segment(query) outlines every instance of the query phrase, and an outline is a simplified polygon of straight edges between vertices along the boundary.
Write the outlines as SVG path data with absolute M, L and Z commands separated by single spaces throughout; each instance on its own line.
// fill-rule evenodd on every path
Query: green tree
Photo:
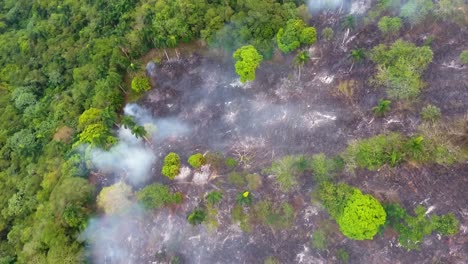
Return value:
M 192 155 L 191 155 L 188 160 L 188 162 L 192 167 L 196 169 L 199 168 L 206 163 L 206 160 L 202 153 L 197 153 Z
M 316 41 L 316 29 L 313 27 L 309 27 L 300 19 L 292 19 L 287 21 L 285 28 L 280 28 L 277 34 L 276 40 L 277 40 L 278 47 L 283 53 L 288 53 L 298 48 L 303 44 L 308 45 L 314 44 Z
M 359 240 L 372 239 L 377 233 L 381 226 L 385 223 L 386 217 L 386 213 L 380 202 L 370 195 L 364 195 L 356 189 L 353 194 L 349 199 L 343 211 L 343 212 L 337 220 L 342 233 L 349 238 Z
M 393 35 L 397 34 L 400 29 L 402 25 L 402 22 L 400 18 L 396 17 L 393 17 L 383 16 L 378 23 L 378 27 L 383 34 L 388 35 Z
M 132 90 L 138 93 L 146 92 L 147 91 L 151 89 L 151 85 L 149 79 L 145 76 L 138 75 L 133 78 L 131 85 Z
M 77 129 L 82 130 L 86 128 L 86 127 L 92 124 L 97 124 L 101 122 L 102 122 L 102 110 L 100 109 L 91 107 L 83 112 L 80 116 L 78 120 L 78 124 Z
M 255 72 L 258 67 L 263 59 L 263 56 L 258 53 L 254 46 L 248 45 L 249 46 L 244 46 L 240 48 L 234 52 L 233 57 L 236 60 L 235 67 L 237 73 L 240 77 L 241 82 L 251 81 L 255 79 Z
M 222 200 L 223 196 L 223 194 L 221 192 L 217 191 L 212 191 L 208 193 L 207 193 L 205 197 L 205 201 L 206 200 L 208 204 L 213 205 L 217 204 L 218 203 Z
M 468 65 L 468 50 L 465 50 L 461 52 L 459 58 L 461 62 L 462 63 L 466 65 Z
M 173 179 L 179 174 L 181 162 L 180 164 L 180 158 L 178 154 L 173 152 L 171 152 L 166 156 L 164 160 L 164 164 L 162 168 L 162 174 L 172 180 Z
M 107 214 L 114 214 L 126 209 L 131 205 L 131 197 L 133 194 L 131 187 L 126 184 L 121 182 L 116 183 L 116 184 L 103 188 L 99 194 L 97 198 L 97 203 L 98 207 L 102 209 Z
M 200 209 L 196 209 L 192 211 L 187 217 L 188 222 L 193 225 L 197 225 L 202 223 L 205 221 L 206 215 L 205 211 L 204 211 Z

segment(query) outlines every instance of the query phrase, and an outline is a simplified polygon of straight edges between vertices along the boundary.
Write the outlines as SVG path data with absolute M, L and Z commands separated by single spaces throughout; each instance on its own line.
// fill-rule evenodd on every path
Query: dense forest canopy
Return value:
M 302 0 L 116 0 L 110 1 L 0 0 L 0 259 L 0 263 L 79 263 L 88 261 L 80 234 L 86 227 L 89 217 L 96 213 L 98 207 L 107 212 L 115 209 L 109 207 L 104 190 L 112 194 L 112 189 L 104 189 L 98 197 L 95 186 L 87 181 L 91 168 L 84 154 L 90 146 L 108 149 L 118 141 L 113 130 L 119 125 L 130 127 L 135 136 L 144 138 L 147 133 L 144 128 L 122 117 L 122 109 L 131 90 L 140 94 L 150 89 L 150 83 L 142 73 L 137 60 L 151 49 L 173 48 L 179 44 L 199 40 L 211 48 L 221 49 L 239 59 L 253 59 L 244 65 L 243 81 L 255 79 L 255 70 L 262 59 L 269 60 L 278 49 L 287 53 L 316 42 L 319 35 L 311 25 L 307 4 Z M 424 85 L 420 78 L 433 56 L 429 47 L 417 47 L 401 40 L 373 48 L 369 54 L 371 60 L 377 64 L 377 74 L 373 81 L 387 88 L 390 98 L 409 98 L 417 96 Z M 387 164 L 395 165 L 405 160 L 420 160 L 410 153 L 412 145 L 419 152 L 419 145 L 425 144 L 425 162 L 450 164 L 461 159 L 459 153 L 449 161 L 440 161 L 450 150 L 435 146 L 428 139 L 422 143 L 398 138 L 397 143 L 382 143 L 381 160 L 372 161 L 366 145 L 352 145 L 345 153 L 345 159 L 372 170 Z M 412 25 L 419 23 L 431 11 L 446 20 L 449 15 L 457 23 L 463 23 L 464 18 L 456 7 L 462 5 L 461 1 L 442 0 L 437 3 L 409 0 L 401 10 L 400 16 Z M 161 185 L 152 185 L 137 193 L 146 208 L 156 208 L 181 202 L 180 196 Z M 287 174 L 281 186 L 286 189 L 293 188 L 297 181 L 289 176 L 292 167 L 282 170 L 285 162 L 295 163 L 296 159 L 291 158 L 283 163 L 272 164 L 272 171 Z M 354 230 L 350 234 L 360 239 L 374 236 L 378 228 L 384 222 L 382 205 L 369 196 L 363 196 L 378 208 L 379 221 L 369 233 L 364 236 Z M 180 161 L 178 157 L 168 157 L 163 174 L 173 179 L 179 172 Z M 382 31 L 395 35 L 401 27 L 401 20 L 384 20 L 378 24 Z M 275 211 L 279 216 L 260 218 L 260 222 L 275 217 L 286 227 L 291 219 L 290 208 L 286 205 Z M 375 17 L 391 12 L 395 1 L 378 1 L 381 12 L 374 8 Z M 195 169 L 207 162 L 201 153 L 188 161 Z M 138 72 L 132 82 L 123 82 L 128 72 Z M 341 218 L 334 216 L 349 230 L 347 221 L 354 221 L 353 217 Z M 310 59 L 304 52 L 298 60 L 301 65 Z M 333 30 L 328 28 L 321 34 L 333 39 Z M 197 223 L 201 213 L 195 213 L 190 220 Z M 221 199 L 219 194 L 210 196 L 213 202 Z M 240 201 L 249 201 L 248 192 Z M 360 206 L 358 198 L 351 206 Z M 129 193 L 128 186 L 118 185 Z M 242 207 L 239 211 L 239 219 L 243 218 Z M 245 56 L 239 53 L 244 50 L 250 51 Z M 401 80 L 401 74 L 410 76 Z M 272 204 L 263 204 L 266 209 Z

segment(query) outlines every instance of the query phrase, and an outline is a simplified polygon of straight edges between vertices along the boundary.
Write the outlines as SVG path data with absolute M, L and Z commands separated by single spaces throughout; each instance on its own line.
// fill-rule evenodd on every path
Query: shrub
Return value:
M 244 176 L 242 173 L 236 172 L 232 172 L 228 174 L 228 181 L 229 183 L 234 185 L 237 187 L 243 187 L 246 185 L 246 181 Z
M 162 174 L 170 179 L 174 179 L 179 173 L 181 164 L 179 155 L 177 153 L 171 152 L 166 156 L 164 160 L 164 164 L 162 168 Z
M 276 180 L 278 184 L 280 189 L 285 192 L 291 191 L 298 183 L 296 178 L 299 174 L 304 172 L 307 167 L 307 160 L 302 156 L 286 156 L 272 163 L 271 167 L 264 170 L 265 173 L 271 173 L 276 176 Z
M 358 49 L 353 49 L 351 52 L 351 57 L 355 62 L 359 63 L 365 59 L 366 55 L 365 50 L 361 48 L 356 48 Z
M 326 40 L 326 41 L 330 41 L 332 40 L 334 36 L 334 32 L 332 28 L 328 27 L 327 27 L 322 30 L 322 38 Z
M 343 249 L 339 248 L 341 249 L 338 249 L 336 255 L 337 255 L 337 259 L 342 263 L 348 263 L 349 259 L 349 255 L 347 251 Z
M 292 19 L 287 21 L 285 28 L 280 28 L 277 34 L 276 38 L 279 49 L 284 53 L 288 53 L 298 48 L 303 44 L 310 45 L 316 43 L 316 29 L 313 27 L 309 27 L 300 19 Z
M 343 183 L 335 184 L 327 181 L 320 183 L 318 191 L 318 198 L 329 214 L 334 220 L 338 219 L 341 215 L 349 199 L 353 194 L 355 189 L 350 186 Z
M 295 211 L 293 207 L 289 203 L 285 202 L 279 204 L 275 204 L 268 200 L 258 202 L 254 207 L 253 210 L 256 219 L 262 224 L 270 227 L 274 229 L 284 229 L 290 227 L 293 223 L 295 215 Z
M 218 203 L 222 200 L 223 196 L 223 194 L 221 192 L 217 191 L 211 191 L 205 196 L 205 200 L 206 200 L 208 204 L 213 205 L 217 204 Z
M 189 215 L 188 213 L 187 219 L 190 224 L 195 225 L 200 224 L 205 221 L 206 215 L 205 211 L 204 211 L 200 209 L 194 209 Z
M 244 192 L 237 194 L 236 198 L 236 202 L 239 204 L 244 205 L 250 205 L 252 204 L 253 196 L 249 191 L 244 191 Z
M 456 218 L 453 213 L 448 213 L 450 214 L 439 216 L 434 216 L 431 218 L 431 222 L 432 222 L 434 226 L 434 230 L 438 232 L 443 235 L 454 235 L 458 232 L 459 226 L 459 222 Z
M 421 117 L 424 121 L 433 123 L 435 122 L 440 118 L 441 114 L 440 108 L 436 107 L 438 106 L 430 105 L 430 104 L 422 108 L 421 113 Z
M 459 58 L 461 62 L 462 63 L 466 65 L 468 65 L 468 50 L 463 50 L 465 51 L 462 51 L 459 57 Z
M 372 108 L 373 111 L 376 116 L 380 116 L 380 117 L 385 115 L 386 113 L 390 111 L 391 107 L 390 108 L 391 102 L 392 101 L 386 100 L 380 99 L 378 105 Z
M 356 240 L 372 239 L 377 233 L 381 226 L 385 223 L 386 215 L 385 211 L 380 202 L 370 195 L 365 195 L 355 188 L 353 195 L 349 199 L 343 211 L 343 212 L 337 220 L 342 233 L 349 238 Z
M 393 35 L 397 33 L 400 29 L 402 25 L 402 22 L 400 18 L 396 17 L 393 17 L 383 16 L 378 23 L 378 27 L 383 34 L 388 35 Z
M 426 46 L 420 47 L 416 47 L 414 44 L 399 40 L 389 47 L 382 44 L 373 48 L 370 54 L 370 59 L 378 64 L 377 69 L 377 74 L 371 81 L 372 83 L 386 87 L 388 95 L 392 98 L 399 99 L 408 99 L 413 98 L 418 95 L 424 84 L 420 79 L 421 75 L 432 60 L 433 54 L 430 48 Z
M 166 205 L 174 203 L 178 203 L 182 202 L 182 193 L 177 193 L 173 194 L 167 186 L 159 184 L 152 184 L 145 187 L 137 192 L 138 201 L 142 204 L 144 208 L 149 209 L 160 208 Z
M 256 174 L 247 174 L 245 177 L 245 178 L 247 181 L 247 183 L 248 189 L 253 190 L 255 190 L 259 188 L 262 184 L 262 179 L 260 175 Z
M 135 76 L 132 81 L 131 84 L 131 86 L 132 90 L 138 93 L 145 92 L 151 89 L 150 81 L 149 80 L 146 76 L 141 76 L 141 75 L 139 76 Z
M 199 168 L 206 163 L 206 160 L 202 153 L 197 153 L 192 155 L 191 155 L 188 160 L 188 163 L 194 168 Z
M 233 158 L 232 157 L 228 157 L 227 159 L 226 157 L 225 164 L 229 169 L 233 169 L 234 168 L 238 165 L 237 161 Z
M 316 249 L 321 250 L 325 250 L 327 247 L 327 240 L 326 235 L 324 231 L 323 231 L 320 230 L 313 233 L 311 241 L 311 246 Z
M 345 29 L 354 29 L 356 24 L 356 18 L 352 15 L 347 15 L 349 16 L 345 17 L 341 24 L 342 28 Z

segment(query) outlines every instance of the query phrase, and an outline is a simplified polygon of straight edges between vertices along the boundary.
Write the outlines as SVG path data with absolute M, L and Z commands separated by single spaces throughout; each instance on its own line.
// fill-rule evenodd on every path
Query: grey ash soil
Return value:
M 436 36 L 433 45 L 434 61 L 424 75 L 428 86 L 411 106 L 396 103 L 389 115 L 384 118 L 374 118 L 371 110 L 385 94 L 384 90 L 371 87 L 368 82 L 374 71 L 374 66 L 369 60 L 353 65 L 348 56 L 350 50 L 357 47 L 371 48 L 381 42 L 378 32 L 371 26 L 351 32 L 346 38 L 343 33 L 337 34 L 335 43 L 319 43 L 313 47 L 311 61 L 302 69 L 300 78 L 290 56 L 275 55 L 273 60 L 264 62 L 258 71 L 256 80 L 246 85 L 239 84 L 230 58 L 216 55 L 201 47 L 178 58 L 174 57 L 158 65 L 150 64 L 148 68 L 154 87 L 138 102 L 155 118 L 170 118 L 188 126 L 188 133 L 155 141 L 152 147 L 157 157 L 152 181 L 169 183 L 173 189 L 184 193 L 184 204 L 175 207 L 156 211 L 137 218 L 134 230 L 122 228 L 122 237 L 129 238 L 121 242 L 131 253 L 127 259 L 136 263 L 164 262 L 174 255 L 179 256 L 183 263 L 262 263 L 267 256 L 274 256 L 284 263 L 338 263 L 336 252 L 340 247 L 350 254 L 350 263 L 465 263 L 468 259 L 468 163 L 447 167 L 439 166 L 417 167 L 407 164 L 374 172 L 358 171 L 353 175 L 344 173 L 338 178 L 375 196 L 382 202 L 400 202 L 410 211 L 420 204 L 438 214 L 454 212 L 461 225 L 460 232 L 452 237 L 439 237 L 436 233 L 425 238 L 420 249 L 409 252 L 398 246 L 396 234 L 389 229 L 371 241 L 352 241 L 344 237 L 319 204 L 311 202 L 311 193 L 316 186 L 309 172 L 299 178 L 299 188 L 288 194 L 280 192 L 274 183 L 274 176 L 261 173 L 262 169 L 284 155 L 325 153 L 330 156 L 339 154 L 351 140 L 393 131 L 409 135 L 416 133 L 421 122 L 418 113 L 422 106 L 431 103 L 441 108 L 445 119 L 467 115 L 468 103 L 467 69 L 455 62 L 459 52 L 466 48 L 467 31 L 448 24 L 442 24 L 441 28 L 435 25 L 424 31 L 418 28 L 406 30 L 403 38 L 421 44 L 431 33 Z M 289 230 L 273 230 L 255 223 L 251 233 L 244 233 L 230 218 L 236 194 L 241 191 L 227 182 L 227 170 L 210 168 L 208 182 L 194 184 L 192 170 L 186 179 L 170 182 L 159 173 L 163 158 L 170 150 L 179 153 L 184 162 L 194 152 L 219 152 L 238 158 L 249 157 L 248 161 L 240 164 L 235 170 L 261 174 L 264 186 L 253 192 L 254 202 L 269 198 L 274 201 L 289 201 L 296 210 L 295 222 Z M 209 231 L 203 224 L 192 228 L 185 219 L 187 213 L 201 204 L 204 193 L 215 189 L 222 189 L 225 197 L 219 206 L 218 229 Z M 310 241 L 313 232 L 324 225 L 330 230 L 328 250 L 322 251 L 311 248 Z M 356 84 L 353 97 L 347 99 L 336 88 L 341 81 L 354 80 Z

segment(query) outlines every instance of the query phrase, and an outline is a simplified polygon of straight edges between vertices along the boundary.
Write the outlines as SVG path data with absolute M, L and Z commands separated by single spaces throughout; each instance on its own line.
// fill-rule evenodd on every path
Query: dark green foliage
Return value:
M 320 230 L 319 231 L 315 231 L 312 236 L 311 242 L 311 246 L 316 249 L 321 250 L 325 250 L 327 247 L 327 239 L 326 234 L 324 231 Z
M 221 192 L 217 191 L 210 191 L 205 197 L 206 202 L 211 205 L 214 205 L 218 203 L 222 200 L 223 196 L 223 194 Z
M 381 32 L 386 35 L 395 35 L 400 29 L 402 25 L 402 22 L 400 18 L 396 17 L 393 17 L 383 16 L 378 23 L 378 26 Z
M 373 48 L 370 54 L 370 59 L 378 65 L 377 70 L 377 74 L 371 82 L 386 87 L 388 95 L 392 98 L 399 99 L 408 99 L 416 97 L 424 85 L 420 78 L 423 72 L 432 60 L 433 54 L 430 48 L 426 46 L 421 47 L 417 47 L 413 44 L 399 40 L 389 47 L 382 44 Z
M 378 105 L 372 108 L 373 111 L 375 115 L 381 117 L 385 115 L 385 114 L 391 110 L 390 104 L 391 106 L 391 101 L 382 99 L 380 99 Z
M 366 55 L 365 50 L 361 48 L 356 48 L 358 49 L 353 49 L 351 52 L 351 57 L 353 60 L 354 61 L 358 63 L 362 62 L 365 59 Z
M 194 168 L 199 168 L 206 163 L 206 160 L 202 153 L 197 153 L 192 155 L 191 155 L 188 160 L 188 163 Z
M 309 51 L 302 51 L 297 54 L 294 61 L 296 65 L 297 65 L 301 66 L 305 64 L 310 60 L 310 56 L 308 52 Z
M 225 164 L 229 169 L 232 169 L 236 167 L 238 163 L 237 162 L 234 158 L 230 157 L 228 157 L 227 159 L 226 157 Z
M 71 203 L 66 206 L 62 215 L 62 217 L 64 221 L 69 227 L 82 229 L 85 227 L 88 215 L 85 208 L 82 207 L 76 204 Z
M 420 205 L 414 210 L 415 216 L 408 214 L 404 208 L 397 204 L 389 204 L 384 206 L 388 216 L 386 224 L 395 229 L 399 234 L 399 241 L 401 245 L 409 250 L 418 249 L 425 236 L 430 234 L 435 231 L 440 233 L 443 235 L 454 235 L 458 230 L 458 221 L 452 213 L 440 216 L 435 215 L 430 218 L 425 215 L 426 209 Z
M 240 78 L 241 82 L 253 81 L 255 78 L 255 74 L 256 70 L 259 66 L 261 61 L 263 60 L 263 56 L 258 53 L 254 46 L 248 45 L 249 46 L 244 46 L 238 49 L 234 52 L 233 57 L 236 61 L 235 65 L 236 71 Z
M 441 114 L 440 108 L 436 107 L 438 106 L 431 105 L 429 104 L 422 108 L 421 113 L 421 117 L 424 121 L 433 123 L 437 121 L 440 118 Z
M 168 187 L 164 185 L 158 184 L 152 184 L 145 187 L 136 193 L 139 201 L 143 206 L 143 207 L 147 209 L 151 209 L 160 208 L 167 205 L 175 203 L 182 203 L 182 195 L 179 193 L 172 193 Z
M 260 223 L 266 226 L 276 229 L 286 229 L 292 225 L 295 217 L 295 211 L 293 207 L 289 203 L 285 202 L 280 204 L 276 204 L 268 200 L 258 202 L 254 205 L 253 210 L 255 217 Z
M 187 217 L 188 222 L 193 225 L 197 225 L 202 223 L 205 221 L 206 215 L 205 211 L 204 211 L 200 209 L 196 209 L 192 211 Z
M 292 19 L 288 20 L 285 27 L 279 29 L 276 39 L 278 47 L 282 52 L 287 53 L 291 52 L 298 48 L 302 45 L 310 45 L 316 43 L 316 29 L 312 27 L 308 27 L 301 19 Z
M 353 30 L 355 28 L 356 24 L 356 19 L 353 15 L 349 15 L 345 17 L 341 24 L 342 28 L 346 29 L 350 29 Z
M 166 156 L 164 160 L 164 164 L 162 168 L 162 174 L 170 179 L 174 179 L 179 173 L 180 167 L 181 166 L 180 159 L 179 155 L 173 152 L 171 152 Z
M 461 62 L 462 63 L 466 65 L 468 64 L 468 50 L 465 50 L 461 52 L 459 58 Z

